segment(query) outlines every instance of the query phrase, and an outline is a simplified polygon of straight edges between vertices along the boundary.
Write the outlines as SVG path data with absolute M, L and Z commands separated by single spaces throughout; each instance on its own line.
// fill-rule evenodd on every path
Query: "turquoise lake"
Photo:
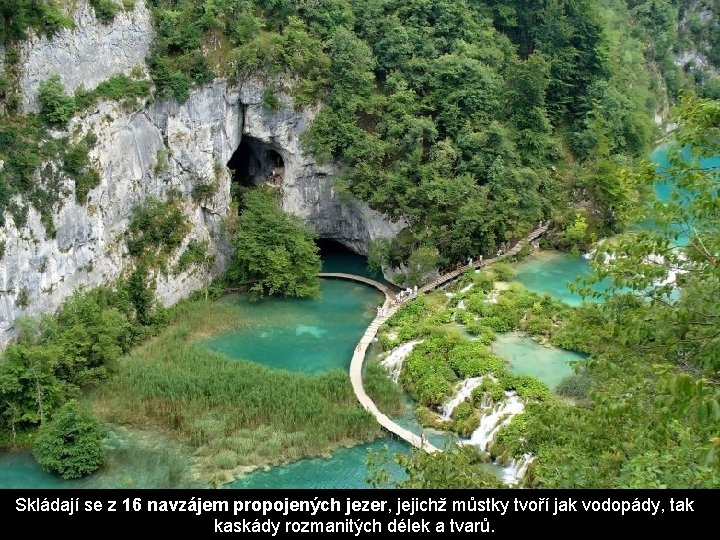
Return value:
M 223 300 L 240 306 L 249 323 L 246 327 L 205 340 L 204 345 L 231 358 L 241 358 L 275 368 L 310 373 L 314 373 L 336 369 L 347 370 L 356 344 L 376 314 L 376 307 L 383 302 L 383 295 L 373 287 L 342 280 L 326 279 L 321 282 L 321 299 L 286 299 L 272 298 L 253 303 L 245 296 L 234 296 Z
M 232 358 L 243 358 L 277 368 L 314 373 L 332 369 L 347 369 L 355 345 L 376 312 L 375 308 L 382 299 L 379 292 L 368 286 L 337 280 L 323 280 L 322 298 L 313 300 L 294 300 L 272 299 L 255 304 L 240 296 L 230 297 L 223 301 L 238 303 L 248 316 L 249 327 L 206 340 L 207 346 Z M 257 471 L 226 486 L 230 488 L 292 487 L 301 488 L 368 487 L 365 480 L 369 474 L 366 464 L 368 450 L 378 451 L 387 448 L 390 453 L 409 453 L 408 444 L 386 437 L 367 445 L 338 449 L 328 458 L 305 459 L 283 466 Z M 132 457 L 123 458 L 114 450 L 111 455 L 114 466 L 83 480 L 67 481 L 42 471 L 29 453 L 0 452 L 0 488 L 69 487 L 153 487 L 153 478 L 136 478 L 133 474 Z M 566 284 L 591 271 L 584 257 L 554 252 L 541 252 L 517 264 L 517 279 L 530 290 L 551 295 L 572 305 L 580 304 L 580 298 L 568 290 Z M 511 333 L 499 336 L 493 347 L 496 353 L 508 359 L 510 368 L 514 373 L 534 375 L 553 387 L 565 376 L 571 373 L 570 362 L 582 358 L 572 353 L 539 345 L 531 340 Z M 324 271 L 353 273 L 378 278 L 368 271 L 363 257 L 340 252 L 324 253 Z M 412 413 L 414 405 L 408 401 L 405 412 L 396 421 L 416 433 L 422 432 Z M 667 167 L 667 149 L 661 146 L 651 155 L 660 167 Z M 429 440 L 442 447 L 448 435 L 426 431 Z M 704 167 L 720 166 L 720 157 L 702 161 Z M 390 466 L 393 480 L 402 479 L 402 473 L 397 466 Z M 668 188 L 665 183 L 655 186 L 660 196 L 667 196 Z M 158 470 L 158 477 L 173 476 L 173 471 Z M 153 459 L 151 451 L 145 453 L 144 459 Z

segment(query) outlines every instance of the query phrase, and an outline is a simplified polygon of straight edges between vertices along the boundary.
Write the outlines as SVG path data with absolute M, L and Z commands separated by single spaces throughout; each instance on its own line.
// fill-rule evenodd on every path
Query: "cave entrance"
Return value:
M 358 254 L 348 247 L 337 240 L 328 238 L 317 238 L 316 244 L 319 248 L 322 261 L 322 272 L 333 272 L 346 273 L 358 275 L 384 282 L 382 274 L 373 272 L 368 266 L 368 260 L 366 256 Z
M 284 160 L 280 153 L 269 145 L 255 138 L 243 136 L 240 144 L 227 163 L 227 167 L 232 171 L 233 181 L 237 183 L 239 187 L 250 188 L 264 184 L 280 186 L 284 178 L 285 168 Z

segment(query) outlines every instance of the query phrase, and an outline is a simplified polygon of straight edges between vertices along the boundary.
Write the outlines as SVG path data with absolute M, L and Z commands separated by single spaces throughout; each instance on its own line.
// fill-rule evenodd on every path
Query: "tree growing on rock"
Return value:
M 228 268 L 228 276 L 231 283 L 237 286 L 247 286 L 250 292 L 260 298 L 271 295 L 310 297 L 319 295 L 319 282 L 317 278 L 321 265 L 314 233 L 308 229 L 300 219 L 284 212 L 275 204 L 271 188 L 264 187 L 247 192 L 242 200 L 243 206 L 232 240 L 236 253 Z

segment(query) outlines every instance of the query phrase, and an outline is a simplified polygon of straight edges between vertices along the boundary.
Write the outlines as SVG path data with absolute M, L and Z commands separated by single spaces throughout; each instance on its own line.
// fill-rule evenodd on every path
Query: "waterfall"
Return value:
M 465 310 L 466 308 L 465 300 L 463 298 L 458 304 L 457 308 L 461 310 Z
M 456 395 L 441 407 L 441 416 L 443 420 L 449 420 L 455 407 L 461 403 L 467 398 L 471 396 L 473 390 L 482 383 L 483 377 L 472 377 L 474 378 L 469 378 L 463 381 Z
M 490 412 L 486 413 L 481 419 L 480 425 L 472 434 L 469 440 L 463 442 L 466 444 L 471 444 L 478 447 L 481 450 L 487 450 L 489 445 L 492 441 L 500 428 L 506 425 L 511 421 L 512 417 L 523 412 L 525 406 L 523 402 L 514 391 L 505 392 L 506 399 L 497 403 Z
M 535 461 L 536 457 L 529 453 L 525 453 L 521 458 L 514 459 L 507 465 L 503 469 L 503 481 L 510 486 L 516 485 L 524 478 L 531 463 Z
M 464 293 L 468 292 L 472 288 L 474 284 L 470 284 L 464 287 L 460 290 L 460 293 Z
M 403 363 L 405 359 L 412 351 L 416 344 L 422 343 L 422 339 L 405 343 L 395 348 L 389 353 L 387 357 L 380 362 L 381 365 L 388 370 L 393 381 L 397 383 L 398 382 Z

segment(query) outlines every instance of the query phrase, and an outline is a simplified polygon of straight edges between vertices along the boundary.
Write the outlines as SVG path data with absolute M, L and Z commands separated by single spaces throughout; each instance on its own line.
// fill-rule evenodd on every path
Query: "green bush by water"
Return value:
M 57 473 L 66 479 L 78 478 L 90 474 L 99 468 L 104 460 L 105 450 L 102 443 L 103 429 L 99 422 L 86 411 L 75 401 L 68 401 L 56 412 L 51 421 L 44 423 L 38 431 L 33 448 L 34 455 L 41 467 L 47 471 Z

